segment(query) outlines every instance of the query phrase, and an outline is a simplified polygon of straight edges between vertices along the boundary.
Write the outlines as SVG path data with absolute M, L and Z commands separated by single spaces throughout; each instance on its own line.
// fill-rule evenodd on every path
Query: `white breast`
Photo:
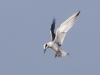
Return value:
M 58 51 L 59 47 L 56 43 L 53 43 L 52 48 L 54 51 Z
M 59 47 L 56 43 L 52 42 L 50 42 L 48 43 L 49 47 L 50 49 L 51 47 L 54 51 L 58 51 Z

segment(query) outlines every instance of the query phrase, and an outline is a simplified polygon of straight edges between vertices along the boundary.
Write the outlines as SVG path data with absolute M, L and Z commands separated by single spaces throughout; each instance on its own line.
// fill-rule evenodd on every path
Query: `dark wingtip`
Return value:
M 81 10 L 77 13 L 76 17 L 77 16 L 80 14 Z
M 53 18 L 53 23 L 56 21 L 54 17 Z
M 77 17 L 80 13 L 82 11 L 79 11 L 76 16 Z

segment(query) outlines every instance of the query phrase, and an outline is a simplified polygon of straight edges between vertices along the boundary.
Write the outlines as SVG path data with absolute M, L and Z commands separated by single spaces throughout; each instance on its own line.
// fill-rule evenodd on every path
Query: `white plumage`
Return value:
M 76 19 L 80 12 L 79 10 L 78 12 L 77 12 L 70 17 L 64 22 L 60 25 L 60 26 L 56 31 L 56 36 L 54 32 L 55 26 L 55 19 L 53 19 L 53 22 L 51 26 L 50 33 L 51 31 L 52 41 L 45 44 L 44 45 L 44 54 L 47 48 L 51 48 L 56 52 L 55 57 L 59 56 L 58 57 L 69 55 L 70 54 L 60 49 L 60 47 L 63 43 L 63 41 L 65 37 L 65 36 L 68 31 L 73 25 L 75 23 Z

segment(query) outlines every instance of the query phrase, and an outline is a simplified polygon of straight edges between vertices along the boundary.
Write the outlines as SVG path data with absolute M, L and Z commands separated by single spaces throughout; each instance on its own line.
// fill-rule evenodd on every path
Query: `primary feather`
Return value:
M 56 36 L 54 41 L 57 43 L 59 43 L 57 44 L 61 46 L 63 43 L 63 39 L 64 41 L 65 36 L 68 31 L 73 25 L 76 20 L 77 16 L 78 16 L 80 12 L 81 11 L 77 12 L 70 17 L 64 22 L 63 22 L 60 26 L 56 31 Z
M 54 34 L 55 26 L 55 18 L 53 18 L 52 24 L 50 29 L 51 39 L 53 42 L 55 38 L 55 32 Z

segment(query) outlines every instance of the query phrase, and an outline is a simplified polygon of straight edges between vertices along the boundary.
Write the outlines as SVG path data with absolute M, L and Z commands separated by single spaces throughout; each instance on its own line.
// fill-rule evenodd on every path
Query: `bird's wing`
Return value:
M 64 22 L 60 25 L 60 26 L 56 31 L 56 36 L 54 42 L 56 42 L 60 47 L 63 43 L 63 41 L 65 36 L 68 31 L 73 25 L 75 23 L 76 19 L 80 12 L 79 10 L 78 12 L 77 12 L 70 17 Z
M 55 38 L 55 32 L 54 34 L 55 26 L 55 19 L 53 18 L 52 24 L 50 29 L 51 39 L 53 42 Z

